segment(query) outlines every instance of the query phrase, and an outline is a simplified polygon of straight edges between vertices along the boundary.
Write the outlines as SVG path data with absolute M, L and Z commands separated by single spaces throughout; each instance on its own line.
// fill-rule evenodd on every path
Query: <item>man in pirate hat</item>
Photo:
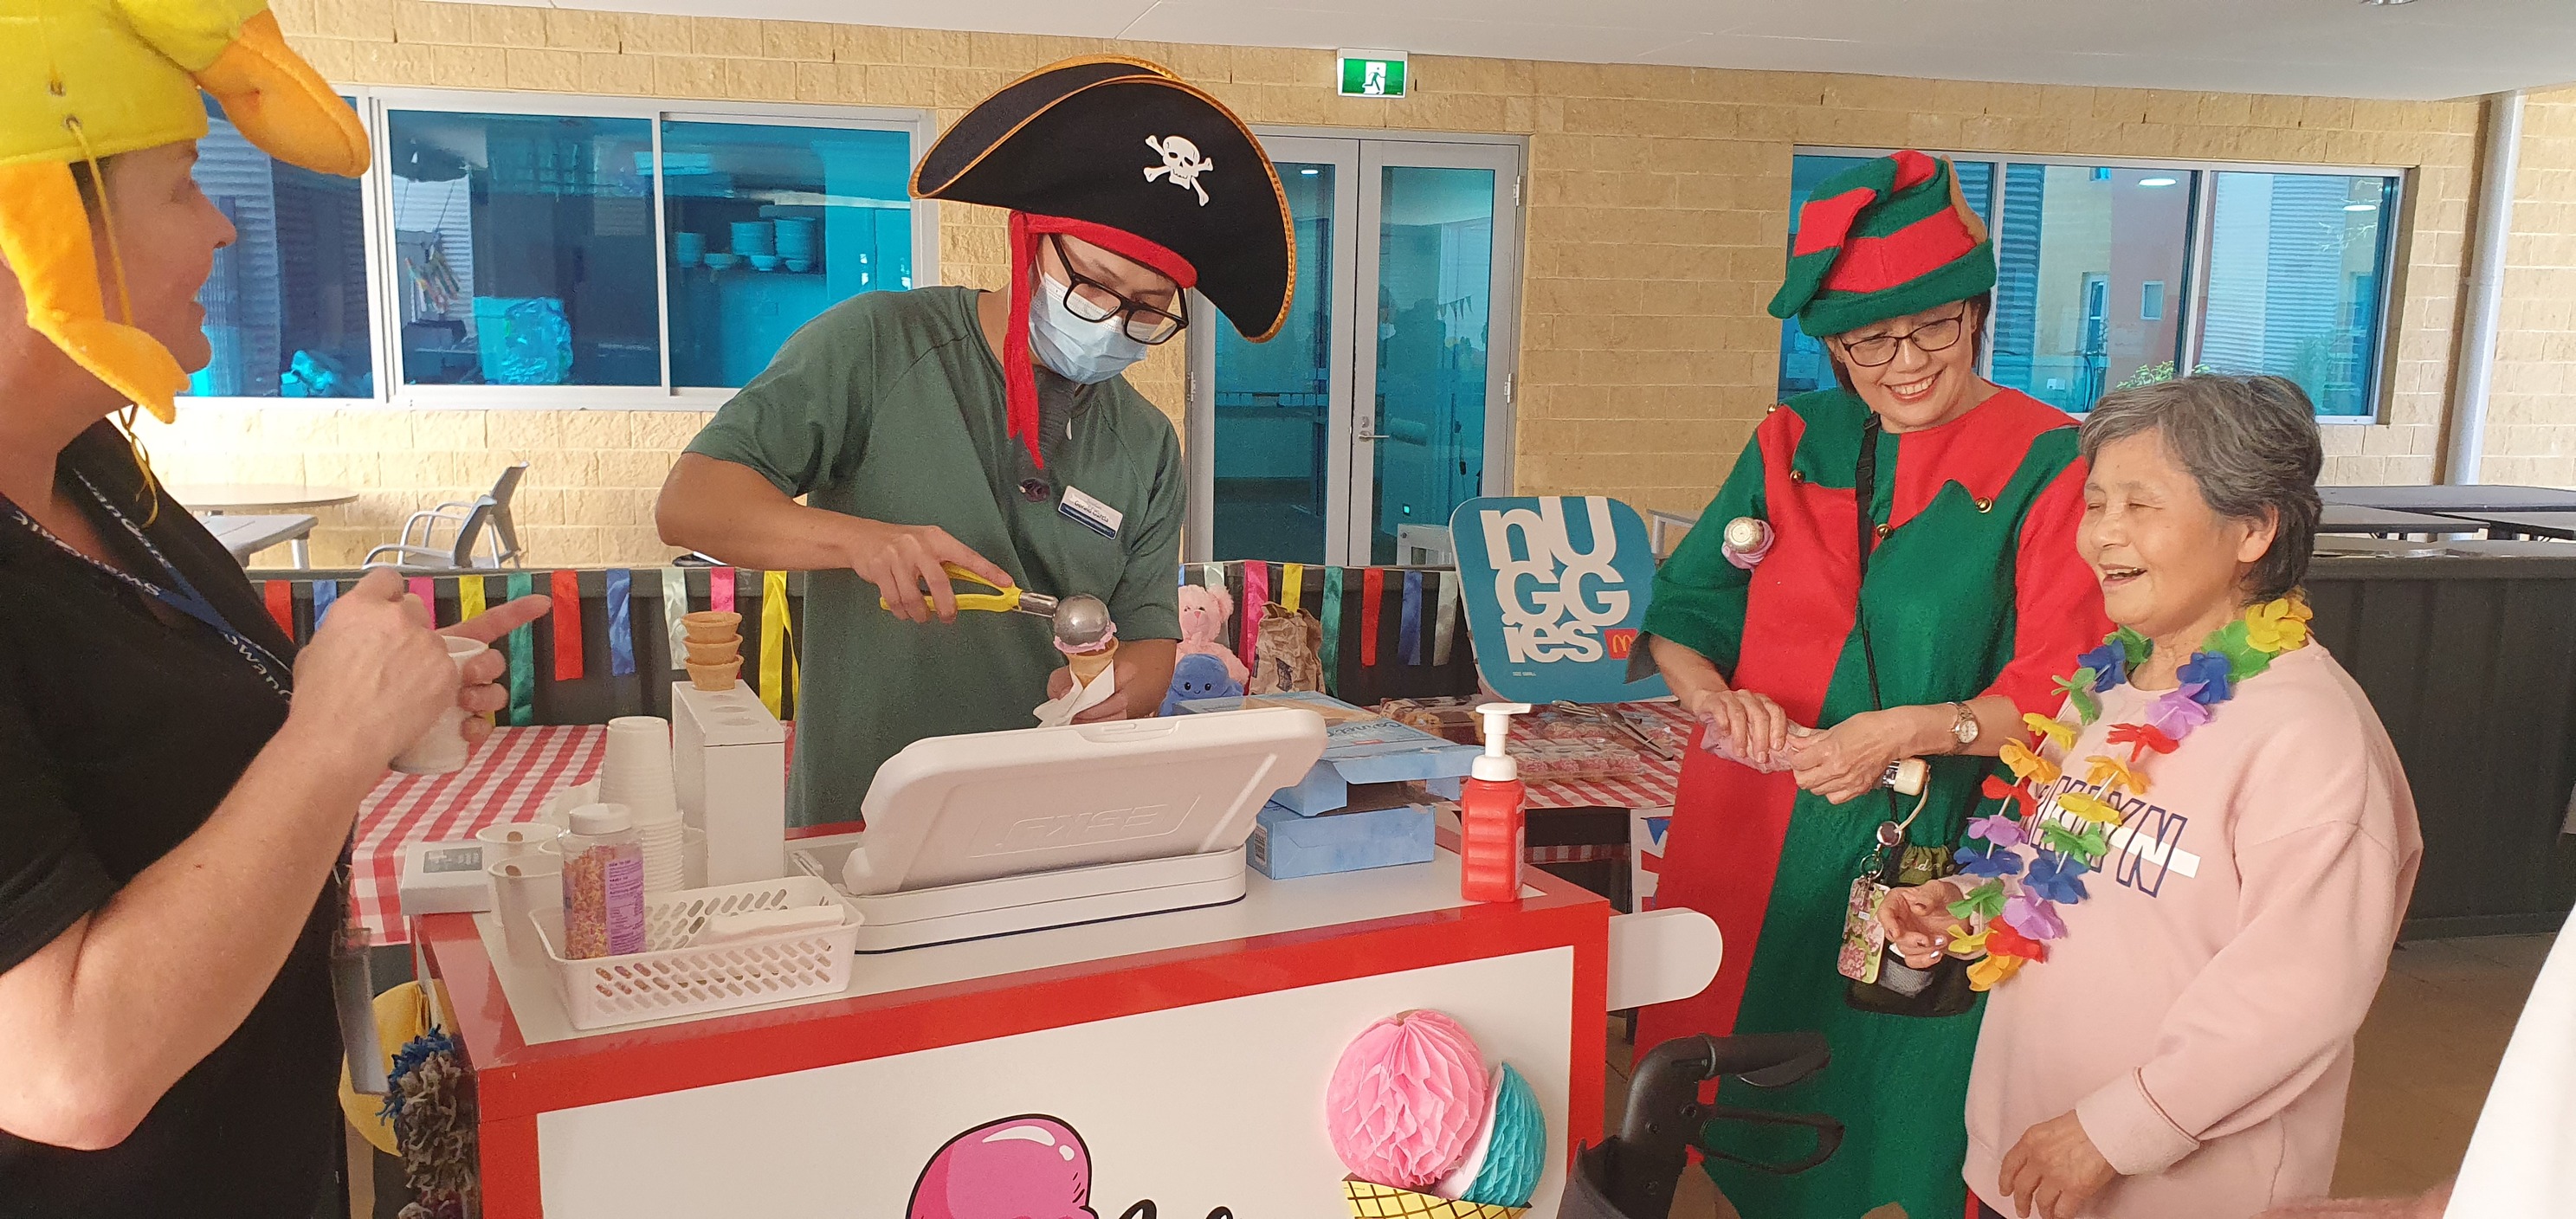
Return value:
M 1192 288 L 1256 343 L 1276 333 L 1289 304 L 1293 256 L 1285 197 L 1256 139 L 1223 105 L 1158 66 L 1134 59 L 1088 58 L 1051 65 L 1006 87 L 963 116 L 921 159 L 912 185 L 915 196 L 1008 208 L 1012 281 L 1000 292 L 941 287 L 855 296 L 803 327 L 687 448 L 657 506 L 663 539 L 746 566 L 808 570 L 802 703 L 790 794 L 791 819 L 806 824 L 849 818 L 882 762 L 917 738 L 1024 726 L 1062 663 L 1045 620 L 1023 615 L 957 612 L 945 563 L 995 584 L 1102 598 L 1117 628 L 1116 694 L 1088 716 L 1152 715 L 1168 687 L 1178 630 L 1176 574 L 1185 476 L 1172 424 L 1120 374 L 1190 325 Z

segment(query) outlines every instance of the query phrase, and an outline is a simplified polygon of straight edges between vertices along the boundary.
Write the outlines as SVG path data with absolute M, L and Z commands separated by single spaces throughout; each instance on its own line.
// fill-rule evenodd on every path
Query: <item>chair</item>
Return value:
M 447 501 L 409 516 L 396 543 L 380 545 L 369 551 L 362 563 L 365 567 L 387 562 L 407 571 L 458 571 L 518 566 L 522 553 L 510 507 L 513 495 L 529 466 L 525 462 L 511 465 L 502 472 L 491 491 L 472 501 Z M 453 535 L 443 547 L 434 534 L 441 523 L 450 527 Z M 478 557 L 478 545 L 489 552 Z

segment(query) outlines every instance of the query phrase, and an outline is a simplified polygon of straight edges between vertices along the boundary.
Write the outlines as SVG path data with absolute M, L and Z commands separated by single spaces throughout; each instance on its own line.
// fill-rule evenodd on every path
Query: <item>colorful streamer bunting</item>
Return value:
M 1451 662 L 1455 623 L 1461 595 L 1461 576 L 1454 569 L 1440 573 L 1432 663 L 1436 666 L 1446 666 Z
M 766 571 L 761 573 L 761 611 L 759 675 L 758 689 L 761 700 L 772 717 L 783 715 L 782 696 L 785 691 L 785 671 L 789 649 L 789 624 L 786 571 Z
M 1238 657 L 1246 666 L 1258 669 L 1257 650 L 1259 632 L 1270 591 L 1269 564 L 1256 560 L 1245 562 L 1243 578 L 1244 589 L 1242 610 L 1239 616 L 1240 631 Z
M 1301 609 L 1305 566 L 1299 563 L 1284 563 L 1282 572 L 1281 593 L 1277 602 L 1291 611 Z
M 487 604 L 486 578 L 479 576 L 458 577 L 457 583 L 459 614 L 459 621 L 469 621 L 485 612 Z
M 1222 593 L 1229 591 L 1225 576 L 1225 565 L 1221 563 L 1205 563 L 1200 565 L 1201 585 Z
M 1378 644 L 1384 588 L 1384 570 L 1376 567 L 1364 568 L 1361 614 L 1362 639 L 1359 649 L 1362 668 L 1374 667 L 1377 663 Z
M 311 582 L 312 618 L 314 629 L 318 631 L 330 606 L 335 603 L 341 590 L 340 582 L 336 580 L 316 579 Z
M 1322 630 L 1321 649 L 1322 678 L 1325 694 L 1337 693 L 1340 649 L 1340 628 L 1343 615 L 1343 567 L 1327 566 L 1325 573 L 1319 615 Z
M 435 626 L 438 610 L 435 581 L 428 577 L 412 577 L 407 580 L 407 590 L 409 594 L 420 599 Z
M 291 641 L 295 639 L 292 590 L 291 582 L 286 580 L 269 580 L 263 582 L 263 597 L 268 613 L 278 626 L 282 634 Z
M 549 615 L 552 625 L 554 645 L 554 681 L 573 681 L 582 679 L 585 670 L 583 646 L 581 605 L 577 573 L 571 570 L 555 570 L 550 577 L 551 610 Z
M 604 596 L 608 617 L 608 637 L 612 676 L 627 676 L 636 672 L 631 615 L 631 571 L 627 569 L 610 569 L 604 573 Z
M 1409 570 L 1404 573 L 1399 631 L 1399 650 L 1402 663 L 1409 666 L 1422 664 L 1421 631 L 1422 624 L 1423 572 L 1416 570 Z
M 686 657 L 684 615 L 690 611 L 686 569 L 675 567 L 661 568 L 662 602 L 666 635 L 668 668 L 675 671 L 684 669 Z
M 710 570 L 711 609 L 715 612 L 737 612 L 735 569 L 727 567 L 718 567 Z
M 508 725 L 525 726 L 533 723 L 533 697 L 535 681 L 534 632 L 532 625 L 521 625 L 508 635 L 507 669 L 509 686 Z M 535 594 L 533 573 L 516 572 L 505 578 L 505 596 L 511 600 Z M 478 601 L 482 600 L 481 578 L 468 578 L 466 584 L 475 587 Z

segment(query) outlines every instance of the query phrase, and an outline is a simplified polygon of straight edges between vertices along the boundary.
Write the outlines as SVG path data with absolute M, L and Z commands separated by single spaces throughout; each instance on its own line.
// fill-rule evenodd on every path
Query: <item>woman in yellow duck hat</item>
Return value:
M 339 601 L 299 654 L 226 552 L 186 512 L 154 511 L 160 489 L 108 417 L 140 407 L 167 421 L 187 370 L 210 359 L 196 296 L 231 228 L 190 177 L 210 93 L 247 138 L 285 162 L 344 175 L 363 171 L 369 148 L 357 118 L 291 50 L 259 0 L 0 0 L 0 446 L 0 893 L 0 1215 L 278 1217 L 312 1215 L 344 1145 L 333 1079 L 341 1057 L 328 956 L 348 903 L 333 876 L 361 799 L 446 707 L 499 708 L 501 656 L 487 653 L 460 678 L 422 609 L 390 571 L 373 573 Z M 450 630 L 486 642 L 545 610 L 534 597 Z

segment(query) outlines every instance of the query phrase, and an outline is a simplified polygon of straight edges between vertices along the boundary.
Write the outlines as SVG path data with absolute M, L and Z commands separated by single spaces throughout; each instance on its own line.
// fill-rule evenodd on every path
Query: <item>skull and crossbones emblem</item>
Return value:
M 1212 159 L 1204 158 L 1194 143 L 1185 137 L 1175 135 L 1163 137 L 1147 136 L 1145 144 L 1162 158 L 1162 165 L 1144 167 L 1143 175 L 1148 182 L 1162 180 L 1167 174 L 1172 185 L 1195 191 L 1200 205 L 1205 206 L 1209 201 L 1208 192 L 1198 180 L 1200 176 L 1211 173 L 1215 167 Z

